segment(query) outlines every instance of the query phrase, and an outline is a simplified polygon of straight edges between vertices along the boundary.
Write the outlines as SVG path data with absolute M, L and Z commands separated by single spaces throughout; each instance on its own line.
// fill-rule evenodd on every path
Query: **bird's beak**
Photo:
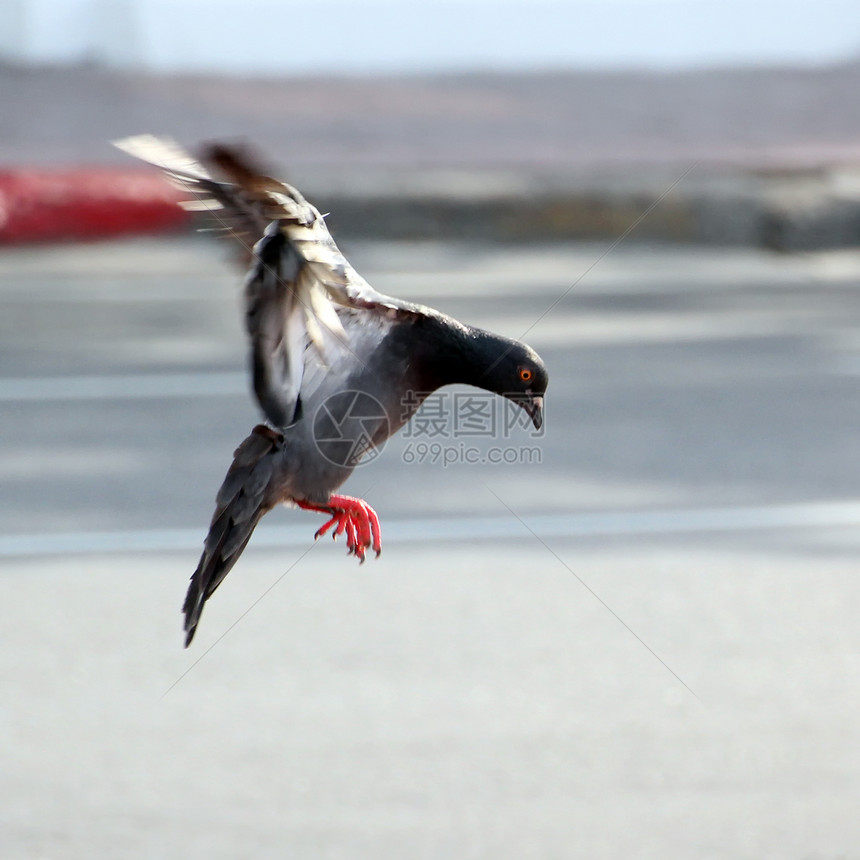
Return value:
M 536 429 L 539 431 L 543 423 L 543 396 L 531 396 L 529 399 L 521 403 L 522 407 L 530 417 Z

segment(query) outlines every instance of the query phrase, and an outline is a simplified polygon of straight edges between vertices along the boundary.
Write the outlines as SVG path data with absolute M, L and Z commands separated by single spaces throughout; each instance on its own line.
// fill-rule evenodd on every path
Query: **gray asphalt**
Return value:
M 294 176 L 300 168 L 303 184 L 343 190 L 346 184 L 385 189 L 378 176 L 417 175 L 436 188 L 446 181 L 430 168 L 510 169 L 525 175 L 546 173 L 556 184 L 578 173 L 605 189 L 606 175 L 650 173 L 664 166 L 671 176 L 678 165 L 745 166 L 779 171 L 797 165 L 815 170 L 826 164 L 856 164 L 860 150 L 860 115 L 844 108 L 855 98 L 860 72 L 857 60 L 820 66 L 727 68 L 647 72 L 640 70 L 339 77 L 330 73 L 266 78 L 193 75 L 151 75 L 93 67 L 0 66 L 0 164 L 129 163 L 108 141 L 136 133 L 168 131 L 187 146 L 211 139 L 253 140 L 263 156 Z M 524 187 L 534 188 L 534 176 Z
M 635 246 L 563 245 L 519 248 L 446 244 L 342 244 L 360 270 L 381 290 L 425 301 L 466 321 L 529 340 L 551 367 L 545 432 L 469 436 L 449 419 L 436 434 L 397 438 L 346 486 L 376 507 L 389 541 L 382 558 L 359 568 L 340 546 L 310 540 L 320 518 L 293 511 L 274 511 L 206 611 L 192 650 L 181 649 L 179 606 L 231 451 L 258 419 L 246 389 L 237 278 L 224 249 L 201 240 L 151 240 L 89 246 L 5 249 L 0 256 L 0 631 L 0 829 L 3 858 L 403 858 L 854 857 L 860 840 L 860 685 L 860 456 L 860 252 L 783 257 L 750 251 Z M 487 460 L 491 450 L 537 450 L 539 463 L 430 462 L 463 458 L 466 446 Z

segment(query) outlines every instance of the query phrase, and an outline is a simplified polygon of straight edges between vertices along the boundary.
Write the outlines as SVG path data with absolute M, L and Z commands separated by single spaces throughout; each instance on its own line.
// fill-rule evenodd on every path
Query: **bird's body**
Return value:
M 405 424 L 427 396 L 448 383 L 470 384 L 514 400 L 540 427 L 547 372 L 538 355 L 524 344 L 463 324 L 435 310 L 377 293 L 355 272 L 334 244 L 321 216 L 295 189 L 261 174 L 232 149 L 213 147 L 209 159 L 235 182 L 214 181 L 206 169 L 172 144 L 148 136 L 120 142 L 121 148 L 156 165 L 201 199 L 195 208 L 207 208 L 249 248 L 250 267 L 245 282 L 246 328 L 249 336 L 254 394 L 269 424 L 257 426 L 239 446 L 218 495 L 210 529 L 184 605 L 187 646 L 194 634 L 204 603 L 234 565 L 262 516 L 281 502 L 327 514 L 331 518 L 317 533 L 345 534 L 349 551 L 364 560 L 368 548 L 380 552 L 379 520 L 366 502 L 335 494 L 362 458 Z

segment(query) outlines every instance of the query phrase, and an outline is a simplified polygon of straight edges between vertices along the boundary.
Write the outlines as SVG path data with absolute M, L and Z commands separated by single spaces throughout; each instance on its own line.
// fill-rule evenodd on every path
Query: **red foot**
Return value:
M 331 517 L 315 534 L 315 540 L 336 526 L 332 534 L 333 540 L 342 534 L 346 535 L 348 553 L 356 555 L 363 564 L 367 549 L 372 548 L 378 557 L 381 552 L 381 533 L 379 519 L 374 510 L 363 500 L 347 496 L 331 495 L 328 505 L 320 505 L 302 500 L 296 500 L 296 504 L 302 509 L 311 510 L 327 514 Z

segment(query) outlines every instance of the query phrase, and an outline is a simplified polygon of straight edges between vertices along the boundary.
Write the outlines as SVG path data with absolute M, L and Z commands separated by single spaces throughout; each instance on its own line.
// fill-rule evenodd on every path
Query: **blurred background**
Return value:
M 191 0 L 7 0 L 0 8 L 0 762 L 0 844 L 4 858 L 343 857 L 852 858 L 858 849 L 860 557 L 860 107 L 860 18 L 853 3 L 644 0 L 593 2 L 195 2 Z M 359 569 L 341 546 L 311 541 L 320 518 L 300 511 L 272 511 L 207 609 L 191 651 L 182 651 L 179 610 L 231 452 L 259 419 L 248 390 L 238 271 L 230 245 L 197 233 L 168 185 L 109 144 L 141 131 L 170 135 L 192 148 L 212 138 L 244 142 L 320 206 L 344 252 L 374 287 L 532 344 L 551 369 L 545 432 L 464 437 L 451 418 L 438 435 L 400 435 L 345 486 L 381 515 L 385 552 Z

